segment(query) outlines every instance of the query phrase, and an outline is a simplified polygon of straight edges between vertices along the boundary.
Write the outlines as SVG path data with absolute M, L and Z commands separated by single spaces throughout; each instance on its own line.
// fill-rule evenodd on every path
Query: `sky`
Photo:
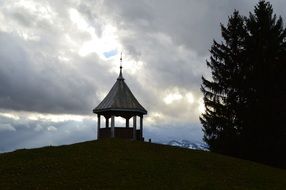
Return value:
M 192 142 L 202 142 L 203 133 L 199 118 L 204 109 L 200 88 L 202 75 L 209 78 L 211 72 L 206 66 L 206 61 L 210 55 L 209 51 L 213 40 L 221 41 L 220 32 L 220 23 L 226 24 L 228 18 L 236 8 L 241 14 L 247 16 L 258 1 L 252 0 L 145 0 L 136 1 L 132 0 L 38 0 L 0 0 L 0 152 L 11 151 L 16 149 L 69 144 L 96 139 L 97 117 L 91 111 L 98 105 L 114 84 L 119 73 L 120 52 L 123 52 L 123 75 L 127 84 L 140 103 L 148 110 L 148 115 L 144 117 L 144 137 L 155 142 L 164 143 L 173 140 L 188 140 Z M 275 13 L 286 19 L 286 0 L 271 0 Z M 123 120 L 116 118 L 116 125 L 123 126 Z

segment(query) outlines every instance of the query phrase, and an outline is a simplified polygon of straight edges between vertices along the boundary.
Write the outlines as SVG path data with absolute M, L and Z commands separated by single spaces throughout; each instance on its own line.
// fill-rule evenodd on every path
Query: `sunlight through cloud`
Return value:
M 165 103 L 166 104 L 172 104 L 173 102 L 181 100 L 183 97 L 180 92 L 177 91 L 177 92 L 170 93 L 166 96 L 165 97 L 163 100 Z
M 186 94 L 186 97 L 189 103 L 192 104 L 193 104 L 195 100 L 194 101 L 194 97 L 192 93 L 190 92 Z

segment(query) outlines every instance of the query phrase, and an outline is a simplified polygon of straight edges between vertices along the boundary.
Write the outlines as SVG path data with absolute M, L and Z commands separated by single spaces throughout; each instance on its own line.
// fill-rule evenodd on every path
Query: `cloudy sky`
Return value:
M 142 105 L 149 111 L 144 120 L 144 138 L 151 138 L 155 141 L 164 143 L 174 139 L 179 140 L 185 139 L 195 142 L 202 142 L 202 134 L 199 116 L 203 111 L 202 95 L 200 91 L 201 75 L 209 76 L 211 71 L 206 68 L 205 60 L 209 57 L 209 50 L 213 39 L 220 41 L 220 23 L 226 23 L 228 17 L 236 8 L 244 15 L 248 15 L 257 1 L 247 0 L 142 0 L 138 1 L 126 0 L 0 0 L 0 7 L 0 151 L 10 151 L 14 149 L 66 144 L 96 139 L 96 118 L 92 111 L 106 95 L 116 80 L 118 74 L 120 52 L 123 51 L 123 74 L 129 87 Z M 285 0 L 271 0 L 276 13 L 286 18 L 285 8 L 286 4 Z M 116 125 L 123 125 L 119 119 Z

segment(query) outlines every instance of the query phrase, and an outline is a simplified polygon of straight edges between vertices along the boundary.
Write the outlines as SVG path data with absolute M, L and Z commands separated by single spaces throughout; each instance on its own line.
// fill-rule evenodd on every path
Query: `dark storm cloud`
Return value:
M 219 23 L 226 21 L 228 15 L 230 15 L 234 9 L 238 9 L 249 10 L 249 1 L 239 1 L 233 0 L 227 1 L 215 0 L 189 1 L 183 0 L 179 1 L 165 0 L 154 1 L 144 0 L 135 2 L 131 0 L 121 1 L 110 1 L 105 1 L 106 7 L 111 16 L 113 16 L 120 29 L 136 31 L 135 33 L 143 40 L 146 34 L 162 33 L 171 37 L 177 47 L 178 46 L 183 45 L 190 49 L 195 50 L 200 55 L 206 56 L 213 38 L 219 38 Z
M 63 68 L 52 56 L 47 57 L 42 54 L 36 54 L 37 58 L 35 61 L 26 51 L 27 45 L 25 41 L 4 33 L 0 33 L 0 58 L 1 62 L 0 67 L 0 104 L 1 108 L 16 110 L 21 110 L 38 112 L 57 113 L 91 113 L 91 108 L 89 105 L 93 102 L 92 98 L 96 99 L 95 89 L 97 87 L 91 83 L 93 82 L 84 77 L 81 71 L 74 70 L 67 67 Z M 87 57 L 84 64 L 86 66 L 90 65 L 88 70 L 92 70 L 100 79 L 104 78 L 101 73 L 95 70 L 96 68 L 92 66 L 92 62 L 96 60 L 96 56 L 92 56 L 93 60 L 92 61 Z M 99 67 L 96 69 L 105 69 Z M 36 60 L 40 61 L 42 62 L 36 62 Z

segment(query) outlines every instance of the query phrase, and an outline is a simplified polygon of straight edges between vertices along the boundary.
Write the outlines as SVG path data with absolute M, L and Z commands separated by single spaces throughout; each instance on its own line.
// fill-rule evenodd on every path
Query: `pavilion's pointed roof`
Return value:
M 115 112 L 121 112 L 119 111 L 126 112 L 136 112 L 142 114 L 147 114 L 147 112 L 145 108 L 140 104 L 131 91 L 125 82 L 122 73 L 122 66 L 120 66 L 120 73 L 117 79 L 117 80 L 107 95 L 103 100 L 93 111 L 95 113 L 102 113 L 110 111 Z

